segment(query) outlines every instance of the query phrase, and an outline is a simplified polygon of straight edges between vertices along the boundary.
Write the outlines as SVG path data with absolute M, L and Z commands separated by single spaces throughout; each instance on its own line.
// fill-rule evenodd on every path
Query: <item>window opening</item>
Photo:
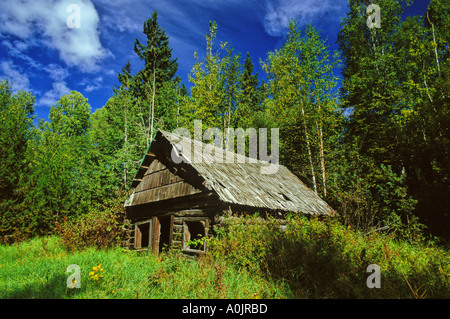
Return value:
M 205 221 L 185 221 L 185 232 L 184 249 L 190 249 L 194 250 L 205 251 L 206 244 L 204 242 L 200 242 L 196 241 L 205 237 Z
M 136 248 L 148 248 L 150 243 L 149 237 L 150 233 L 149 231 L 150 229 L 150 222 L 146 222 L 148 223 L 142 223 L 137 225 L 136 224 L 137 228 L 136 230 L 140 233 L 137 237 Z

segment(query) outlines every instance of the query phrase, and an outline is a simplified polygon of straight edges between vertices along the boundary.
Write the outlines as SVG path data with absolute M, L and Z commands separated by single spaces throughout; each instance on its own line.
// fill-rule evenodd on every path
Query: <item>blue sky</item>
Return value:
M 112 88 L 117 82 L 117 74 L 129 60 L 134 72 L 143 67 L 133 50 L 135 38 L 144 39 L 142 29 L 144 21 L 150 17 L 153 11 L 157 9 L 159 23 L 169 36 L 170 45 L 179 64 L 178 74 L 189 88 L 188 75 L 194 63 L 194 52 L 198 51 L 200 57 L 204 56 L 209 21 L 214 20 L 218 25 L 218 41 L 229 41 L 237 52 L 242 53 L 242 61 L 248 51 L 251 55 L 257 71 L 263 77 L 259 61 L 266 58 L 268 52 L 279 48 L 286 34 L 289 18 L 296 18 L 301 25 L 312 23 L 322 32 L 322 36 L 327 38 L 331 50 L 337 49 L 335 42 L 341 18 L 345 16 L 347 8 L 347 0 L 18 0 L 1 0 L 0 27 L 0 79 L 6 78 L 14 82 L 13 91 L 23 89 L 36 95 L 35 107 L 38 118 L 47 119 L 50 106 L 54 105 L 60 97 L 72 90 L 78 91 L 88 98 L 92 111 L 103 106 L 112 94 Z M 67 20 L 71 13 L 66 11 L 70 4 L 77 4 L 81 8 L 81 28 L 68 28 Z M 406 10 L 406 14 L 423 14 L 430 0 L 416 0 L 414 6 Z

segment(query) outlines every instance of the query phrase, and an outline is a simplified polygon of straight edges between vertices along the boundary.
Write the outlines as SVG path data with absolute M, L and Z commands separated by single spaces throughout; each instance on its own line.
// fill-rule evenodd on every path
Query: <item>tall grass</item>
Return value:
M 228 264 L 207 259 L 192 260 L 178 252 L 174 251 L 157 256 L 150 254 L 133 251 L 125 251 L 118 247 L 107 250 L 92 248 L 74 252 L 66 251 L 58 236 L 47 238 L 37 238 L 30 241 L 8 246 L 0 246 L 0 298 L 38 298 L 42 299 L 79 298 L 87 299 L 122 298 L 212 298 L 250 298 L 254 297 L 275 298 L 283 298 L 290 297 L 289 290 L 245 271 L 239 270 Z M 65 271 L 70 264 L 77 264 L 81 269 L 81 288 L 68 289 L 66 282 L 70 274 Z M 103 277 L 97 281 L 92 279 L 89 273 L 101 263 Z
M 210 240 L 211 255 L 219 259 L 224 259 L 272 281 L 280 281 L 286 283 L 295 297 L 302 298 L 450 298 L 450 254 L 445 250 L 419 241 L 413 244 L 388 236 L 376 233 L 365 235 L 345 227 L 333 220 L 321 221 L 296 215 L 290 216 L 285 231 L 281 231 L 278 222 L 273 219 L 262 219 L 256 216 L 250 217 L 241 217 L 228 219 L 216 237 Z M 367 273 L 367 267 L 373 263 L 380 267 L 381 288 L 368 288 L 367 279 L 372 273 Z
M 200 298 L 432 298 L 450 298 L 450 256 L 447 250 L 419 242 L 412 244 L 387 236 L 375 233 L 366 236 L 332 221 L 321 221 L 295 216 L 289 218 L 286 228 L 282 232 L 276 220 L 254 216 L 227 219 L 221 228 L 216 230 L 216 235 L 208 240 L 208 256 L 193 261 L 177 251 L 171 251 L 158 255 L 126 251 L 119 247 L 107 249 L 87 248 L 80 250 L 69 250 L 59 237 L 36 238 L 27 242 L 0 247 L 0 298 Z M 70 274 L 65 271 L 70 264 L 78 264 L 81 269 L 81 288 L 68 289 L 66 281 Z M 366 270 L 371 263 L 381 267 L 381 288 L 367 288 L 366 281 L 369 275 Z M 90 273 L 100 264 L 103 270 L 101 279 L 95 280 Z

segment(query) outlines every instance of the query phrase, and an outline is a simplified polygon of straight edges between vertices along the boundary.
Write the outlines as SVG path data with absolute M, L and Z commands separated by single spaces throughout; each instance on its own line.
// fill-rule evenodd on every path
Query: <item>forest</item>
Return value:
M 71 91 L 50 108 L 48 122 L 34 115 L 35 95 L 24 91 L 12 92 L 12 82 L 0 81 L 0 117 L 3 128 L 0 132 L 0 256 L 0 276 L 8 287 L 0 291 L 2 297 L 73 297 L 61 284 L 57 290 L 50 281 L 21 286 L 10 278 L 30 272 L 18 264 L 25 255 L 52 257 L 53 262 L 42 261 L 50 272 L 74 262 L 91 267 L 94 260 L 102 259 L 112 273 L 105 290 L 83 290 L 83 297 L 204 297 L 208 298 L 355 297 L 378 297 L 374 291 L 357 285 L 368 264 L 376 260 L 389 271 L 383 297 L 448 297 L 448 247 L 450 236 L 450 56 L 449 0 L 431 0 L 424 15 L 402 18 L 403 9 L 412 1 L 378 0 L 383 14 L 382 27 L 367 27 L 367 0 L 350 0 L 337 37 L 339 50 L 332 53 L 320 30 L 310 24 L 304 27 L 292 19 L 282 45 L 259 61 L 252 60 L 251 53 L 236 52 L 230 42 L 219 41 L 220 26 L 212 20 L 205 38 L 205 52 L 196 52 L 187 86 L 177 73 L 179 66 L 163 26 L 159 24 L 156 10 L 144 23 L 142 31 L 146 41 L 135 40 L 132 50 L 142 62 L 142 70 L 127 63 L 117 75 L 118 83 L 106 104 L 93 112 L 87 99 L 79 92 Z M 133 190 L 130 186 L 142 159 L 158 129 L 169 131 L 182 127 L 194 131 L 194 120 L 202 120 L 203 129 L 214 127 L 224 132 L 229 128 L 279 128 L 280 161 L 337 211 L 337 218 L 328 224 L 293 216 L 284 235 L 277 234 L 273 220 L 262 226 L 252 218 L 240 220 L 248 226 L 246 233 L 232 222 L 210 242 L 211 258 L 218 258 L 219 262 L 190 264 L 176 256 L 147 257 L 143 261 L 117 252 L 91 251 L 91 246 L 103 248 L 120 246 L 125 216 L 124 203 Z M 144 262 L 158 269 L 144 282 L 137 279 Z M 96 284 L 102 278 L 100 265 L 82 279 Z M 210 291 L 197 280 L 203 277 L 211 279 Z M 122 269 L 117 260 L 133 265 L 130 270 Z M 1 269 L 10 268 L 10 277 L 2 277 Z M 255 63 L 259 63 L 265 74 L 255 73 Z M 66 262 L 67 252 L 81 251 Z M 64 281 L 66 277 L 58 273 L 55 280 Z M 54 239 L 62 239 L 65 251 Z M 14 252 L 7 247 L 21 244 Z
M 0 189 L 1 238 L 5 242 L 14 242 L 41 235 L 52 234 L 62 221 L 80 219 L 87 215 L 107 211 L 117 215 L 130 190 L 130 185 L 144 153 L 158 128 L 171 131 L 179 127 L 193 128 L 193 120 L 201 120 L 204 127 L 216 127 L 224 131 L 228 128 L 280 128 L 280 162 L 291 170 L 336 210 L 342 223 L 360 230 L 382 229 L 409 238 L 425 235 L 446 242 L 450 233 L 450 184 L 449 32 L 449 6 L 446 0 L 432 0 L 424 16 L 400 17 L 407 2 L 388 0 L 379 1 L 385 17 L 382 28 L 368 28 L 365 1 L 351 0 L 338 35 L 339 50 L 331 53 L 319 30 L 311 25 L 301 28 L 293 19 L 282 46 L 260 61 L 252 61 L 251 54 L 236 53 L 230 42 L 218 42 L 219 25 L 211 20 L 206 38 L 206 52 L 195 53 L 196 61 L 189 76 L 190 91 L 177 74 L 178 62 L 172 55 L 169 38 L 158 22 L 156 10 L 143 25 L 144 44 L 136 38 L 133 51 L 144 62 L 142 70 L 135 70 L 128 62 L 118 74 L 119 83 L 105 105 L 92 113 L 88 100 L 81 93 L 73 91 L 63 97 L 50 109 L 49 121 L 40 120 L 35 126 L 34 104 L 36 99 L 31 93 L 22 91 L 12 94 L 11 83 L 2 80 L 0 111 L 3 128 L 0 133 L 1 150 Z M 254 63 L 260 63 L 265 73 L 264 81 L 254 70 Z

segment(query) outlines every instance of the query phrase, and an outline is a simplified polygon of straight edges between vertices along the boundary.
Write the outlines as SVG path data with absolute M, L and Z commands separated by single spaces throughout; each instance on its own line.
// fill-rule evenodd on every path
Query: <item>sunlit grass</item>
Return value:
M 251 298 L 254 294 L 274 298 L 286 297 L 289 291 L 280 291 L 278 285 L 244 271 L 239 271 L 228 265 L 222 263 L 188 259 L 177 252 L 163 253 L 158 256 L 115 248 L 108 250 L 99 250 L 92 248 L 72 253 L 66 252 L 57 237 L 39 238 L 23 243 L 0 247 L 0 298 L 101 298 L 202 298 Z M 71 273 L 65 273 L 70 264 L 77 264 L 81 270 L 81 288 L 68 288 L 66 282 Z M 100 263 L 103 270 L 101 279 L 92 280 L 93 267 L 97 267 Z
M 118 247 L 107 249 L 89 248 L 73 252 L 66 251 L 59 237 L 36 238 L 23 243 L 0 247 L 0 298 L 34 298 L 133 299 L 137 298 L 168 299 L 209 299 L 226 298 L 235 299 L 264 298 L 268 299 L 281 298 L 450 298 L 450 255 L 446 249 L 422 243 L 412 243 L 381 234 L 364 235 L 336 223 L 298 218 L 291 219 L 284 232 L 280 232 L 274 220 L 262 222 L 256 217 L 231 219 L 214 238 L 208 240 L 208 256 L 193 260 L 174 250 L 156 255 L 144 252 L 128 251 Z M 369 289 L 365 281 L 369 275 L 366 270 L 370 264 L 377 264 L 381 270 L 381 288 Z M 81 288 L 67 288 L 67 280 L 71 273 L 66 273 L 67 267 L 73 263 L 80 267 Z

